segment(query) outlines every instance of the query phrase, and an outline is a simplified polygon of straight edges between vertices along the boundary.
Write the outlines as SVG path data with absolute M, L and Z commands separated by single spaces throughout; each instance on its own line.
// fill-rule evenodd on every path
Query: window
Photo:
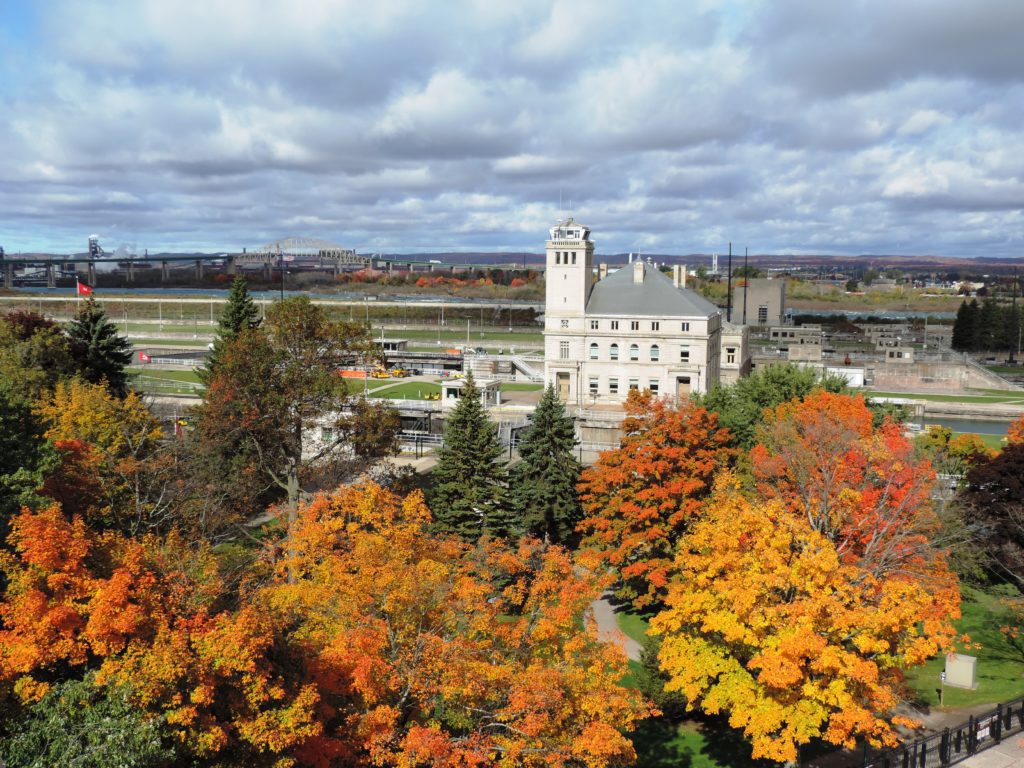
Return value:
M 758 309 L 758 323 L 763 325 L 767 323 L 768 315 L 768 309 L 766 305 L 761 305 Z
M 566 319 L 562 319 L 560 325 L 561 328 L 566 329 L 569 327 L 569 321 Z
M 614 320 L 612 321 L 611 322 L 611 330 L 618 330 L 619 328 L 619 321 L 615 320 Z
M 648 388 L 652 394 L 657 395 L 659 392 L 659 381 L 655 379 L 651 379 L 649 382 Z
M 690 362 L 690 350 L 689 346 L 680 346 L 680 361 L 686 363 Z
M 690 331 L 690 323 L 688 322 L 682 322 L 681 325 L 681 331 L 685 333 Z
M 629 378 L 629 390 L 639 390 L 639 380 L 636 378 Z
M 596 396 L 599 390 L 598 377 L 589 377 L 589 390 L 590 394 Z
M 736 348 L 726 348 L 726 363 L 735 363 L 735 356 Z
M 660 357 L 660 350 L 658 345 L 652 345 L 650 349 L 650 359 L 653 363 L 659 361 Z
M 571 262 L 574 266 L 576 263 L 576 257 L 577 253 L 572 251 L 571 256 Z
M 593 330 L 598 330 L 599 328 L 599 321 L 597 320 L 591 320 L 590 323 L 590 329 Z
M 569 341 L 561 341 L 559 344 L 559 355 L 560 359 L 569 359 Z
M 618 378 L 609 378 L 608 383 L 608 388 L 609 394 L 613 395 L 617 395 L 619 391 Z
M 589 358 L 592 360 L 597 360 L 599 356 L 599 348 L 597 343 L 591 343 L 589 347 Z
M 630 361 L 639 361 L 639 346 L 636 344 L 631 344 L 629 349 Z
M 615 361 L 619 359 L 619 349 L 617 344 L 614 343 L 610 345 L 609 351 L 609 355 L 611 360 Z
M 321 441 L 325 443 L 332 443 L 334 440 L 334 432 L 333 428 L 325 427 L 321 427 L 320 433 Z
M 631 321 L 630 326 L 630 330 L 634 331 L 638 331 L 639 329 L 639 321 Z
M 658 321 L 652 321 L 651 324 L 651 330 L 654 331 L 659 331 L 660 329 L 660 322 Z

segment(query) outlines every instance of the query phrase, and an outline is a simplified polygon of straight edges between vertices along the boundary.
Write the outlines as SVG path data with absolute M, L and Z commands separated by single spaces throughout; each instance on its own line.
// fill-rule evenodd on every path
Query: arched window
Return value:
M 639 346 L 636 344 L 631 344 L 629 349 L 630 361 L 639 361 Z
M 614 361 L 618 360 L 619 356 L 619 349 L 617 344 L 614 343 L 610 345 L 609 351 L 610 359 Z
M 598 349 L 598 343 L 591 343 L 589 347 L 589 356 L 591 360 L 597 360 L 599 355 Z
M 650 360 L 653 362 L 659 361 L 660 357 L 660 351 L 658 345 L 652 345 L 650 349 Z

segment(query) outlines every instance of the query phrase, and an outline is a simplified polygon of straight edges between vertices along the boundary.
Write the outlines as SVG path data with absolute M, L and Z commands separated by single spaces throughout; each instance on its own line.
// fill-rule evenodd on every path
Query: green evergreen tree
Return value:
M 90 297 L 83 304 L 67 328 L 78 373 L 83 379 L 91 383 L 106 382 L 110 391 L 121 398 L 127 394 L 127 375 L 124 368 L 131 362 L 131 343 L 119 334 L 102 307 Z
M 204 368 L 198 373 L 202 383 L 207 384 L 224 348 L 244 330 L 258 328 L 260 321 L 258 308 L 248 292 L 246 280 L 241 276 L 236 276 L 231 285 L 226 305 L 221 314 L 212 348 L 206 360 Z
M 519 529 L 552 542 L 563 543 L 573 538 L 576 525 L 582 515 L 576 488 L 581 468 L 574 454 L 576 442 L 573 420 L 566 413 L 564 406 L 558 398 L 552 385 L 545 392 L 530 419 L 530 424 L 519 445 L 521 461 L 511 469 L 510 494 Z
M 978 351 L 991 351 L 997 348 L 1001 315 L 1000 309 L 996 302 L 993 298 L 986 298 L 982 304 L 978 315 L 977 326 L 975 330 L 975 344 L 974 349 Z
M 977 302 L 968 303 L 965 299 L 961 304 L 958 310 L 954 324 L 951 343 L 952 348 L 959 351 L 971 351 L 973 347 L 977 317 Z
M 506 535 L 512 530 L 506 487 L 506 471 L 501 462 L 503 450 L 498 438 L 496 426 L 487 416 L 473 378 L 470 373 L 466 378 L 461 397 L 445 426 L 444 444 L 440 451 L 438 463 L 431 474 L 428 502 L 440 529 L 474 541 L 483 534 Z

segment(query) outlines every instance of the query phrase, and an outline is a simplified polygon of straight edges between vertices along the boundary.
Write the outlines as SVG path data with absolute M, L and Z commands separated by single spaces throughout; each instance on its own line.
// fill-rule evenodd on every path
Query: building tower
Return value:
M 575 222 L 570 218 L 555 225 L 549 230 L 550 238 L 546 244 L 546 311 L 549 317 L 568 318 L 582 318 L 594 283 L 593 270 L 594 245 L 590 238 L 589 228 Z

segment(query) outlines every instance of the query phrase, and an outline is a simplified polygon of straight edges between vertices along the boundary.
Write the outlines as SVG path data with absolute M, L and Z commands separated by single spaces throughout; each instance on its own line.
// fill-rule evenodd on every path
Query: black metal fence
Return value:
M 896 749 L 865 756 L 863 768 L 933 768 L 956 765 L 971 756 L 998 744 L 1003 740 L 1024 731 L 1024 697 L 998 705 L 992 710 L 971 718 L 965 723 Z

